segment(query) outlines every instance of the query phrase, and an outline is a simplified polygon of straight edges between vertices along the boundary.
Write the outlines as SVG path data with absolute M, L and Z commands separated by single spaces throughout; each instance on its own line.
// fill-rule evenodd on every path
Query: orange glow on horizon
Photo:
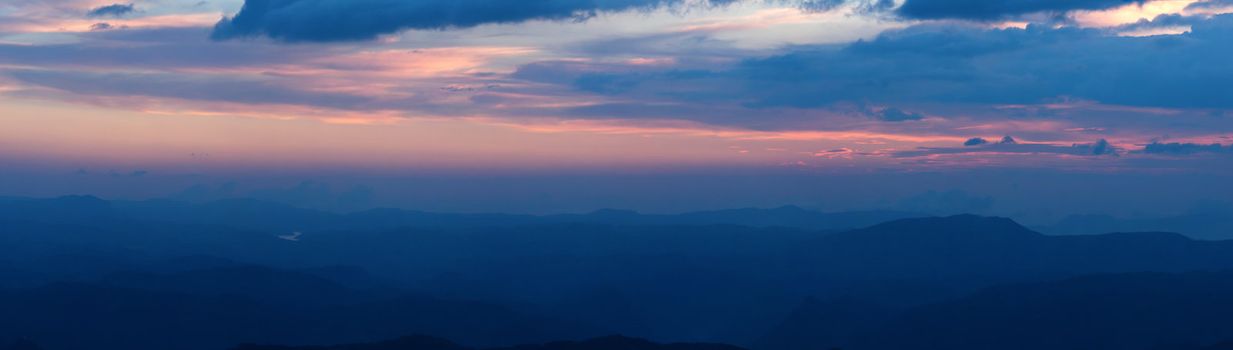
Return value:
M 1152 0 L 1141 4 L 1129 4 L 1109 10 L 1091 11 L 1079 11 L 1074 13 L 1073 17 L 1080 26 L 1089 27 L 1111 27 L 1119 25 L 1134 23 L 1142 19 L 1150 20 L 1162 14 L 1172 14 L 1183 13 L 1186 7 L 1200 0 Z

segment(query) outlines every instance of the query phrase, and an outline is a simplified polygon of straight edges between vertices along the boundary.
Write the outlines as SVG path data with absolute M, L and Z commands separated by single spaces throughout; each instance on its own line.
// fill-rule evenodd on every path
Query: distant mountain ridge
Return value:
M 1040 227 L 1042 231 L 1054 234 L 1086 234 L 1096 232 L 1168 231 L 1177 232 L 1199 239 L 1228 239 L 1233 238 L 1233 212 L 1194 212 L 1171 217 L 1126 219 L 1105 215 L 1070 215 L 1052 225 Z
M 240 228 L 282 231 L 305 231 L 375 229 L 388 229 L 404 227 L 437 227 L 446 228 L 578 223 L 628 225 L 737 225 L 755 227 L 785 227 L 822 230 L 838 230 L 862 227 L 894 219 L 925 216 L 924 214 L 896 211 L 861 211 L 826 213 L 790 206 L 769 209 L 749 208 L 669 214 L 643 214 L 632 211 L 604 209 L 584 214 L 564 214 L 546 215 L 437 213 L 387 208 L 340 214 L 251 199 L 229 199 L 196 204 L 169 200 L 109 201 L 90 196 L 68 196 L 46 199 L 0 198 L 0 219 L 19 219 L 63 222 L 74 218 L 98 220 L 117 220 L 126 219 L 180 223 L 225 225 Z

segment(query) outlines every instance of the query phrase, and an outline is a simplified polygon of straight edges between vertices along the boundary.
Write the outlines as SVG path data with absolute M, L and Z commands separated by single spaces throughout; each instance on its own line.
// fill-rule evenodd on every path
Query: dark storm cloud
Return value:
M 998 20 L 1027 14 L 1043 12 L 1062 13 L 1075 10 L 1093 10 L 1106 9 L 1131 4 L 1142 4 L 1145 0 L 986 0 L 908 0 L 896 11 L 901 15 L 908 18 L 923 19 L 947 19 L 986 20 Z
M 1215 63 L 1192 65 L 1194 60 L 1207 60 L 1198 51 L 1230 51 L 1216 40 L 1168 42 L 1164 39 L 1111 37 L 1099 31 L 1067 28 L 1054 29 L 1037 26 L 1021 29 L 992 30 L 952 25 L 925 25 L 886 33 L 872 40 L 858 42 L 837 50 L 824 48 L 798 51 L 779 56 L 748 61 L 729 73 L 760 96 L 753 104 L 770 106 L 817 107 L 841 101 L 988 103 L 1036 103 L 1059 96 L 1073 96 L 1111 103 L 1135 105 L 1212 107 L 1228 105 L 1230 96 L 1205 88 L 1224 83 L 1233 71 Z M 1194 69 L 1213 69 L 1215 76 L 1195 73 Z M 1157 58 L 1153 60 L 1125 60 L 1133 56 Z
M 86 13 L 87 17 L 121 17 L 132 13 L 136 11 L 134 4 L 112 4 L 110 5 L 102 6 L 91 9 Z
M 960 24 L 927 24 L 886 32 L 873 39 L 840 46 L 826 45 L 795 47 L 781 55 L 749 59 L 728 68 L 701 70 L 672 69 L 655 72 L 641 71 L 635 74 L 604 73 L 602 78 L 581 74 L 569 67 L 541 65 L 525 67 L 518 76 L 542 81 L 574 79 L 566 83 L 585 91 L 628 98 L 669 99 L 699 103 L 737 103 L 749 107 L 827 108 L 844 102 L 902 105 L 926 103 L 945 104 L 1036 104 L 1069 98 L 1125 106 L 1177 108 L 1233 108 L 1233 66 L 1225 62 L 1233 53 L 1233 15 L 1223 15 L 1195 22 L 1188 34 L 1152 37 L 1121 37 L 1104 30 L 1032 25 L 1025 29 L 991 29 Z
M 1218 144 L 1176 143 L 1164 143 L 1154 142 L 1145 146 L 1143 153 L 1154 154 L 1181 155 L 1186 155 L 1206 153 L 1222 153 L 1233 154 L 1233 145 L 1225 146 Z
M 219 39 L 264 36 L 287 42 L 320 42 L 366 40 L 404 30 L 438 30 L 473 27 L 486 24 L 515 23 L 536 20 L 583 20 L 599 13 L 652 8 L 684 4 L 684 0 L 544 0 L 522 1 L 494 0 L 247 0 L 238 13 L 217 23 L 212 37 Z M 1074 10 L 1104 9 L 1144 1 L 1134 0 L 909 0 L 895 11 L 900 16 L 913 19 L 959 19 L 983 21 L 1000 19 L 1041 12 L 1061 13 Z M 856 3 L 862 12 L 887 12 L 895 6 L 891 0 L 791 0 L 777 2 L 795 5 L 809 11 L 828 11 L 848 3 Z M 722 5 L 742 0 L 709 0 L 711 5 Z
M 536 20 L 583 20 L 602 12 L 647 9 L 682 4 L 683 0 L 543 0 L 521 1 L 497 0 L 246 0 L 240 12 L 217 23 L 212 36 L 217 39 L 262 36 L 289 42 L 320 42 L 366 40 L 404 30 L 438 30 L 473 27 L 486 24 L 515 23 Z M 721 5 L 739 0 L 710 0 L 710 4 Z
M 978 138 L 972 138 L 964 142 L 964 146 L 975 146 L 984 145 L 989 143 L 989 141 L 983 138 L 982 138 L 976 137 Z

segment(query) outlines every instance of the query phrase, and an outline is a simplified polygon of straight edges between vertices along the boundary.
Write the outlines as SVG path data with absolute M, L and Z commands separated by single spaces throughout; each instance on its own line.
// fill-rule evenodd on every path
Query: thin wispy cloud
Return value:
M 86 14 L 87 17 L 122 17 L 133 13 L 137 11 L 133 4 L 112 4 L 110 5 L 100 6 L 89 10 Z

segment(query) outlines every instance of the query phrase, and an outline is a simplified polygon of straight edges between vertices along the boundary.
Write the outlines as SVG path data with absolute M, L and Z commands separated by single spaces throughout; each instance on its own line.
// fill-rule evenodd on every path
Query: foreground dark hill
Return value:
M 854 345 L 869 340 L 866 338 L 880 336 L 873 331 L 898 317 L 903 310 L 874 303 L 854 297 L 842 297 L 824 300 L 809 297 L 795 309 L 779 324 L 770 330 L 751 346 L 756 350 L 816 349 L 849 348 Z
M 1171 344 L 1213 344 L 1233 338 L 1233 323 L 1228 322 L 1228 315 L 1233 314 L 1233 272 L 1193 272 L 1180 274 L 1140 273 L 1084 276 L 1056 282 L 1008 285 L 990 288 L 956 300 L 890 312 L 884 308 L 853 302 L 807 302 L 758 345 L 758 349 L 772 350 L 841 348 L 855 350 L 928 349 L 970 350 L 987 349 L 1052 349 L 1056 350 L 1107 349 L 1141 350 L 1171 348 Z
M 29 338 L 50 349 L 220 349 L 244 342 L 287 343 L 333 343 L 387 338 L 409 333 L 437 334 L 470 344 L 493 346 L 604 334 L 547 317 L 530 315 L 496 304 L 463 300 L 454 300 L 389 290 L 355 290 L 326 278 L 307 272 L 279 270 L 252 266 L 234 266 L 169 274 L 137 272 L 113 274 L 98 282 L 55 283 L 35 288 L 0 290 L 0 339 Z
M 487 350 L 744 350 L 741 348 L 724 344 L 685 343 L 659 344 L 641 339 L 619 336 L 610 336 L 580 341 L 563 341 L 532 345 L 523 345 L 501 348 L 492 348 Z M 373 343 L 337 345 L 331 346 L 310 346 L 296 347 L 246 344 L 237 347 L 231 350 L 474 350 L 443 339 L 425 336 L 411 336 L 392 340 Z
M 1233 350 L 1233 341 L 1225 341 L 1218 343 L 1204 346 L 1202 345 L 1181 345 L 1163 346 L 1152 349 L 1155 350 Z
M 25 339 L 19 339 L 10 343 L 0 346 L 0 349 L 9 350 L 42 350 L 42 347 L 32 341 Z

